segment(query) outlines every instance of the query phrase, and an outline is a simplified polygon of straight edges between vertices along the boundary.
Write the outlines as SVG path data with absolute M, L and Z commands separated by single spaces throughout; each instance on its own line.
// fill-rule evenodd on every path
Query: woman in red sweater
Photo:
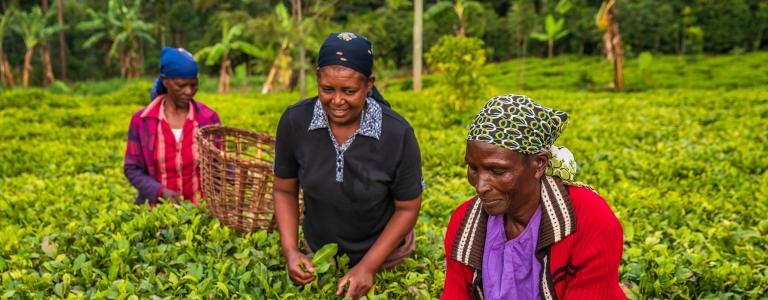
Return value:
M 445 237 L 447 267 L 444 289 L 441 299 L 626 299 L 619 284 L 619 266 L 622 254 L 623 236 L 621 225 L 605 201 L 586 185 L 574 181 L 576 165 L 572 155 L 566 148 L 552 146 L 567 122 L 568 114 L 544 107 L 523 95 L 500 95 L 489 100 L 475 118 L 469 132 L 465 158 L 468 166 L 467 178 L 478 194 L 458 207 L 452 215 Z

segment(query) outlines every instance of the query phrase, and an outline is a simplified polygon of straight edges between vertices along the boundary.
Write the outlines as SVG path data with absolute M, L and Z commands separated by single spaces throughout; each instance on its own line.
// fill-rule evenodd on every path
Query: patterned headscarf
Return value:
M 318 54 L 317 69 L 331 65 L 340 65 L 354 70 L 362 74 L 366 77 L 370 77 L 373 73 L 374 57 L 372 44 L 366 37 L 350 32 L 330 33 L 322 44 Z M 390 107 L 390 104 L 385 99 L 374 85 L 369 96 L 381 104 Z
M 331 33 L 322 44 L 318 54 L 317 69 L 321 68 L 328 65 L 341 65 L 352 69 L 368 77 L 372 76 L 374 57 L 371 42 L 365 37 L 349 32 L 343 32 L 341 33 Z
M 545 149 L 550 157 L 549 164 L 546 170 L 546 175 L 559 177 L 564 181 L 569 183 L 583 185 L 574 181 L 577 167 L 573 154 L 564 147 L 553 146 L 555 141 L 563 131 L 568 119 L 568 114 L 545 107 L 535 102 L 528 97 L 523 95 L 505 94 L 496 96 L 487 101 L 470 126 L 467 140 L 484 142 L 524 154 L 533 155 Z

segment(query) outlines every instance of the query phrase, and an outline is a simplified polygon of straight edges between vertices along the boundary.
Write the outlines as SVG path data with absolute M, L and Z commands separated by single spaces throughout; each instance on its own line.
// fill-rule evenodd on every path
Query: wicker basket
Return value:
M 274 210 L 274 205 L 272 197 L 272 163 L 274 156 L 275 138 L 267 134 L 251 132 L 246 130 L 215 125 L 200 128 L 197 134 L 197 139 L 200 150 L 200 166 L 202 181 L 202 190 L 209 212 L 224 224 L 242 232 L 250 232 L 266 229 L 270 231 L 275 227 Z

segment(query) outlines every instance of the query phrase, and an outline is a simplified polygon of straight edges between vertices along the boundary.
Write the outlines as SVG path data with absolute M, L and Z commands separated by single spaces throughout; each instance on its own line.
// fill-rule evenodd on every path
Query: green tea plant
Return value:
M 464 112 L 471 101 L 476 101 L 484 95 L 484 86 L 486 81 L 479 71 L 485 63 L 486 57 L 483 41 L 477 38 L 453 36 L 442 36 L 436 45 L 431 48 L 425 55 L 428 64 L 440 74 L 440 87 L 435 97 L 438 101 L 446 103 L 453 111 Z
M 501 79 L 517 68 L 512 62 L 489 66 L 482 71 L 496 91 L 526 94 L 543 104 L 570 113 L 570 124 L 556 144 L 570 148 L 579 164 L 580 179 L 596 188 L 621 220 L 625 236 L 620 282 L 631 299 L 766 299 L 768 288 L 768 166 L 768 96 L 764 71 L 765 52 L 752 55 L 703 58 L 698 65 L 689 65 L 676 57 L 655 56 L 648 68 L 654 75 L 653 90 L 618 93 L 598 90 L 584 91 L 574 88 L 578 73 L 558 73 L 545 83 L 546 73 L 557 69 L 552 60 L 530 61 L 529 79 L 536 84 L 525 91 Z M 96 95 L 60 95 L 38 90 L 11 90 L 0 93 L 0 225 L 0 299 L 167 299 L 192 298 L 275 299 L 332 299 L 344 270 L 343 257 L 337 259 L 332 244 L 314 254 L 317 281 L 302 288 L 289 281 L 276 232 L 237 233 L 209 215 L 205 205 L 161 205 L 152 210 L 132 205 L 135 192 L 121 173 L 129 116 L 147 102 L 148 85 L 136 83 L 112 93 Z M 456 114 L 462 122 L 444 124 L 442 111 L 434 109 L 433 100 L 413 93 L 385 89 L 384 96 L 413 126 L 420 144 L 427 188 L 416 228 L 416 253 L 399 267 L 378 273 L 368 299 L 435 299 L 441 294 L 445 272 L 443 238 L 451 211 L 475 193 L 465 178 L 464 151 L 467 126 L 484 99 L 467 101 L 467 111 Z M 196 98 L 218 111 L 226 125 L 274 134 L 282 110 L 299 99 L 296 93 L 262 95 L 201 93 Z M 711 79 L 691 82 L 686 76 L 702 80 L 709 69 Z M 629 64 L 627 79 L 637 75 Z M 592 58 L 579 60 L 589 68 Z M 564 69 L 583 67 L 571 62 Z M 608 82 L 610 78 L 595 77 L 598 82 Z M 756 68 L 736 68 L 745 64 Z

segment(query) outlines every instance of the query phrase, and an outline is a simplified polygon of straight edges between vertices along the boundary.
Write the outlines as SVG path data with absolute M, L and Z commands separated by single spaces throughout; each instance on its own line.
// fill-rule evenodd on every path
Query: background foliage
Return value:
M 232 57 L 232 69 L 242 65 L 252 81 L 263 82 L 284 40 L 289 39 L 294 70 L 298 68 L 297 26 L 288 26 L 274 8 L 280 3 L 291 11 L 291 1 L 260 0 L 213 1 L 119 0 L 60 0 L 63 4 L 65 47 L 67 52 L 69 81 L 89 80 L 115 77 L 121 74 L 121 60 L 130 58 L 140 64 L 141 74 L 157 74 L 159 52 L 162 46 L 183 47 L 194 53 L 221 40 L 221 24 L 225 19 L 233 25 L 243 24 L 243 42 L 259 46 L 262 54 L 256 57 L 241 53 Z M 706 53 L 712 54 L 739 53 L 766 49 L 768 38 L 768 4 L 759 0 L 618 0 L 618 16 L 628 57 L 634 57 L 645 51 L 665 54 Z M 597 56 L 601 53 L 601 35 L 594 27 L 594 17 L 602 1 L 596 0 L 567 0 L 571 8 L 564 13 L 557 12 L 557 4 L 563 1 L 543 0 L 492 0 L 488 1 L 463 1 L 466 36 L 482 39 L 490 62 L 497 62 L 524 56 L 544 57 L 547 53 L 547 41 L 529 40 L 531 32 L 543 32 L 547 14 L 562 18 L 568 34 L 556 42 L 554 53 Z M 320 42 L 329 32 L 346 30 L 360 33 L 372 39 L 378 57 L 385 61 L 377 65 L 401 76 L 408 73 L 412 58 L 413 7 L 410 0 L 373 1 L 369 0 L 337 1 L 303 0 L 302 4 L 304 12 L 308 65 L 312 66 Z M 424 39 L 424 53 L 436 44 L 441 36 L 456 34 L 458 19 L 453 6 L 458 2 L 429 0 L 425 2 Z M 115 36 L 136 34 L 134 38 L 113 43 L 109 38 L 93 40 L 98 31 L 87 30 L 80 24 L 93 24 L 94 18 L 91 12 L 107 15 L 113 2 L 117 6 L 126 6 L 127 12 L 115 16 L 125 16 L 109 34 Z M 14 72 L 20 78 L 25 50 L 21 35 L 8 31 L 1 42 Z M 44 2 L 48 3 L 52 12 L 56 10 L 53 0 L 30 1 L 0 0 L 0 12 L 5 13 L 12 9 L 28 11 Z M 43 84 L 42 68 L 37 67 L 32 76 L 32 83 Z M 204 73 L 216 75 L 220 65 L 215 64 L 204 68 Z M 52 53 L 58 53 L 59 45 L 54 37 L 49 43 Z M 115 49 L 126 49 L 126 56 L 115 56 Z M 54 63 L 54 71 L 59 79 L 61 72 L 59 63 Z M 39 56 L 34 56 L 32 66 L 38 66 L 42 63 Z M 46 25 L 51 26 L 56 23 L 53 17 Z M 135 51 L 138 57 L 127 56 Z

